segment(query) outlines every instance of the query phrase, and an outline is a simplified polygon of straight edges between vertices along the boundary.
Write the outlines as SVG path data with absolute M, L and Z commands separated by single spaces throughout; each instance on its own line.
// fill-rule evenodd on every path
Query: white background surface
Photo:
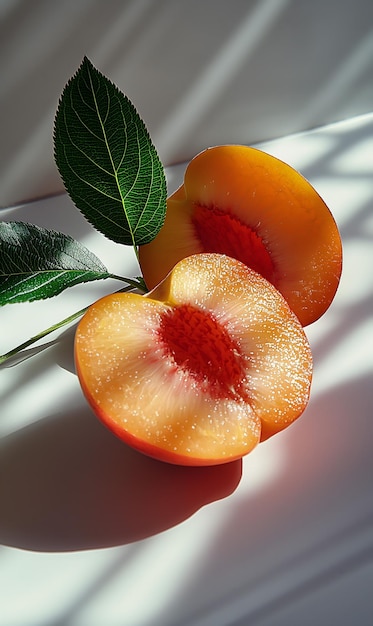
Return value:
M 205 147 L 222 143 L 252 143 L 286 135 L 373 111 L 373 1 L 366 0 L 104 0 L 0 0 L 0 99 L 1 121 L 0 180 L 0 208 L 60 191 L 62 186 L 53 161 L 52 129 L 54 115 L 63 86 L 76 70 L 85 55 L 126 93 L 135 104 L 148 127 L 165 165 L 188 160 Z
M 72 352 L 73 328 L 52 339 L 53 344 L 31 359 L 0 371 L 0 427 L 2 435 L 0 469 L 0 626 L 228 626 L 371 625 L 373 612 L 373 500 L 372 344 L 373 186 L 373 114 L 265 144 L 264 148 L 300 170 L 312 183 L 330 207 L 341 230 L 344 248 L 344 272 L 336 300 L 323 318 L 307 329 L 316 364 L 310 404 L 302 418 L 287 430 L 263 444 L 240 463 L 212 468 L 179 468 L 159 463 L 131 451 L 102 427 L 84 402 L 73 368 Z M 1 212 L 2 219 L 21 219 L 69 232 L 96 252 L 113 272 L 132 275 L 138 272 L 131 251 L 115 246 L 90 229 L 65 195 Z M 118 285 L 97 283 L 75 288 L 49 302 L 7 306 L 1 312 L 1 353 Z M 170 191 L 182 180 L 183 166 L 168 169 Z

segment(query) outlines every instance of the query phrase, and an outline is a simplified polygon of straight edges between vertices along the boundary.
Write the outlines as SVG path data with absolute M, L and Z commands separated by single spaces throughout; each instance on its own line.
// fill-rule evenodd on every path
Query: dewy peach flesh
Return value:
M 239 458 L 251 451 L 259 442 L 289 425 L 303 412 L 308 401 L 312 370 L 312 359 L 308 343 L 301 325 L 279 292 L 261 276 L 238 261 L 227 256 L 213 253 L 194 255 L 180 261 L 162 283 L 146 296 L 130 293 L 114 294 L 101 299 L 90 308 L 78 326 L 75 345 L 77 371 L 84 393 L 96 414 L 116 435 L 137 449 L 156 458 L 179 464 L 198 465 L 218 464 Z

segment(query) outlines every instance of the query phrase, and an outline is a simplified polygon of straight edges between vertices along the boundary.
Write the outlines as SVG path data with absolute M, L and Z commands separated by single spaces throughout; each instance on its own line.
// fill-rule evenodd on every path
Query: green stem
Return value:
M 0 356 L 0 365 L 12 357 L 16 355 L 21 351 L 29 347 L 35 343 L 39 340 L 43 338 L 73 321 L 82 316 L 86 311 L 89 307 L 87 306 L 55 324 L 37 334 L 8 352 Z
M 46 329 L 22 343 L 13 349 L 2 355 L 0 355 L 0 365 L 1 365 L 11 358 L 15 356 L 23 350 L 29 347 L 41 339 L 81 317 L 88 309 L 90 305 L 87 306 Z M 111 275 L 112 278 L 118 279 L 127 282 L 128 286 L 121 289 L 116 293 L 129 291 L 134 288 L 139 289 L 143 291 L 141 280 L 131 279 L 119 277 L 120 276 Z
M 144 294 L 146 290 L 144 288 L 145 284 L 142 278 L 134 278 L 122 277 L 114 274 L 110 274 L 109 277 L 110 278 L 121 281 L 121 282 L 125 282 L 133 288 L 140 290 Z
M 139 263 L 139 248 L 135 243 L 134 241 L 133 246 L 133 247 L 136 257 L 136 258 Z

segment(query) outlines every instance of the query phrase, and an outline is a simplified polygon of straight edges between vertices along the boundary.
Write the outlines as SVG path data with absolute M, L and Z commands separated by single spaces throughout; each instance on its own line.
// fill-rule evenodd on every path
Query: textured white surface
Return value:
M 168 165 L 191 159 L 200 149 L 220 143 L 252 143 L 306 130 L 371 111 L 373 99 L 373 3 L 369 0 L 180 0 L 67 0 L 58 3 L 47 0 L 1 0 L 0 5 L 0 105 L 2 117 L 0 165 L 0 207 L 8 206 L 54 193 L 63 188 L 53 161 L 52 131 L 54 115 L 63 86 L 76 70 L 85 54 L 134 102 L 150 131 L 164 163 Z
M 174 468 L 134 454 L 98 424 L 85 403 L 73 371 L 72 354 L 73 329 L 51 339 L 53 345 L 21 364 L 0 370 L 0 427 L 2 435 L 0 464 L 0 626 L 187 626 L 292 626 L 307 625 L 371 626 L 373 611 L 372 581 L 373 573 L 373 404 L 372 307 L 373 285 L 372 160 L 373 114 L 265 144 L 264 148 L 303 172 L 330 206 L 340 228 L 344 246 L 344 269 L 340 288 L 330 311 L 307 330 L 314 353 L 315 373 L 310 405 L 302 418 L 289 429 L 265 443 L 244 460 L 241 481 L 239 464 L 211 469 Z M 1 219 L 21 219 L 65 230 L 86 243 L 114 272 L 137 274 L 131 250 L 123 250 L 92 232 L 65 196 L 1 212 Z M 1 353 L 116 285 L 94 284 L 76 288 L 47 303 L 4 307 L 1 312 Z M 171 191 L 181 181 L 184 165 L 167 171 Z

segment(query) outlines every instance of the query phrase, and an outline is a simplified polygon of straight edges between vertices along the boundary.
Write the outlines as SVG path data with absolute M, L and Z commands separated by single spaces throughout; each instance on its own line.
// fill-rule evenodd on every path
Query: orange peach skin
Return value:
M 339 283 L 342 266 L 342 247 L 338 229 L 330 210 L 309 182 L 299 173 L 283 162 L 259 150 L 245 146 L 232 145 L 210 148 L 197 155 L 187 167 L 183 185 L 168 199 L 165 223 L 155 240 L 139 248 L 139 259 L 144 279 L 149 289 L 153 289 L 181 258 L 200 252 L 218 252 L 236 258 L 265 276 L 283 295 L 303 326 L 313 323 L 327 310 L 335 295 Z

